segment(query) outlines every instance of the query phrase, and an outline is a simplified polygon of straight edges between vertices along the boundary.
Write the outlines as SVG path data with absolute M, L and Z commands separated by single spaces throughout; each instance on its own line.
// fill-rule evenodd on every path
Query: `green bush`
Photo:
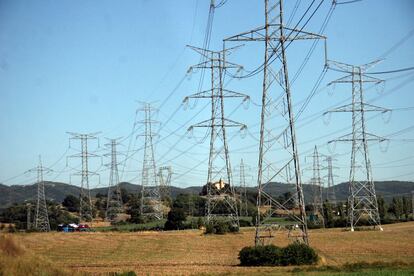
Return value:
M 210 223 L 206 224 L 206 228 L 205 233 L 208 234 L 217 234 L 234 233 L 239 231 L 239 227 L 236 225 L 232 224 L 232 222 L 228 221 L 211 221 Z
M 297 243 L 293 243 L 282 249 L 283 260 L 282 261 L 282 265 L 306 265 L 315 264 L 318 260 L 318 256 L 314 249 L 305 244 L 295 242 Z
M 167 218 L 167 220 L 164 226 L 165 231 L 166 230 L 177 230 L 184 229 L 184 223 L 186 219 L 186 217 L 185 213 L 183 209 L 178 207 L 173 207 L 169 212 Z
M 239 253 L 239 257 L 241 266 L 276 266 L 299 265 L 306 265 L 315 264 L 318 260 L 318 256 L 316 252 L 312 248 L 305 244 L 299 243 L 293 243 L 284 248 L 280 248 L 273 245 L 260 246 L 252 247 L 246 247 L 242 249 Z
M 252 222 L 250 220 L 244 219 L 239 219 L 240 227 L 247 227 L 252 226 Z
M 244 247 L 239 253 L 239 258 L 242 266 L 273 266 L 280 265 L 281 261 L 282 253 L 282 249 L 273 245 L 269 245 L 265 246 L 249 247 Z

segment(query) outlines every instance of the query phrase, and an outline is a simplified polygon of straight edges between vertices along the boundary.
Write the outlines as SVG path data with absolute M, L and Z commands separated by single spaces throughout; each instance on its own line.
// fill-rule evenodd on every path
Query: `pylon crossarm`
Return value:
M 362 78 L 361 82 L 366 83 L 373 83 L 377 84 L 385 82 L 384 81 L 384 80 L 370 76 L 368 76 L 365 74 L 363 74 L 363 80 Z
M 329 82 L 328 85 L 329 86 L 333 84 L 340 83 L 352 83 L 353 79 L 352 81 L 352 75 L 349 75 L 342 77 L 336 80 Z
M 215 118 L 213 119 L 208 119 L 198 123 L 191 126 L 190 126 L 189 130 L 191 130 L 193 128 L 197 128 L 216 127 L 239 127 L 242 129 L 246 128 L 247 126 L 241 123 L 228 119 L 224 119 L 224 126 L 222 122 L 221 123 L 221 118 Z
M 351 112 L 353 111 L 353 107 L 352 104 L 348 104 L 341 106 L 331 110 L 324 112 L 323 115 L 325 115 L 329 113 L 340 112 Z
M 352 73 L 353 69 L 355 66 L 353 65 L 341 62 L 327 59 L 326 62 L 328 69 L 335 69 L 335 67 L 341 70 L 346 73 Z
M 311 40 L 320 39 L 327 39 L 327 37 L 325 36 L 314 33 L 308 32 L 301 30 L 291 28 L 287 27 L 283 27 L 283 29 L 291 32 L 285 40 L 286 41 L 300 40 L 313 39 Z M 281 26 L 278 24 L 274 25 L 278 28 Z M 289 38 L 292 34 L 293 38 Z
M 364 112 L 368 112 L 373 111 L 385 113 L 386 112 L 391 112 L 391 109 L 389 109 L 385 108 L 370 104 L 366 103 L 363 103 Z
M 249 31 L 243 32 L 239 34 L 226 38 L 223 40 L 224 42 L 231 41 L 265 41 L 265 34 L 264 34 L 260 32 L 265 30 L 265 26 L 263 26 Z
M 246 94 L 241 93 L 232 91 L 227 89 L 222 89 L 223 95 L 222 97 L 229 98 L 240 98 L 251 99 L 249 98 L 251 97 Z
M 192 98 L 212 98 L 217 97 L 216 95 L 212 95 L 212 89 L 209 89 L 187 96 L 184 98 L 184 102 L 187 101 Z
M 378 59 L 376 60 L 375 60 L 369 63 L 362 65 L 359 66 L 364 72 L 373 67 L 384 60 L 385 59 Z

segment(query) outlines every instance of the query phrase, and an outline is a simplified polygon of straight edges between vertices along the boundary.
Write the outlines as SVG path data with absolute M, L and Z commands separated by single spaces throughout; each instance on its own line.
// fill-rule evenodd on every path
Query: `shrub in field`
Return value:
M 167 220 L 164 227 L 165 230 L 177 230 L 184 229 L 184 223 L 186 219 L 186 215 L 183 209 L 184 208 L 174 207 L 169 211 L 167 218 Z
M 275 266 L 280 265 L 281 261 L 281 257 L 282 251 L 280 248 L 273 245 L 268 245 L 266 246 L 248 247 L 244 247 L 239 253 L 239 258 L 242 266 Z
M 299 265 L 306 265 L 315 264 L 318 260 L 318 256 L 316 252 L 310 247 L 305 244 L 297 243 L 293 243 L 284 248 L 280 248 L 273 245 L 260 246 L 252 247 L 245 247 L 239 252 L 239 256 L 240 262 L 242 266 L 276 266 Z
M 244 219 L 239 219 L 240 227 L 247 227 L 252 226 L 252 222 L 250 220 Z
M 205 233 L 208 234 L 217 234 L 234 233 L 239 231 L 239 227 L 237 225 L 233 225 L 231 222 L 227 221 L 211 221 L 210 223 L 206 224 L 206 228 Z
M 314 249 L 305 244 L 301 243 L 293 243 L 282 249 L 282 254 L 283 256 L 282 261 L 282 265 L 306 265 L 315 264 L 318 260 L 318 256 Z

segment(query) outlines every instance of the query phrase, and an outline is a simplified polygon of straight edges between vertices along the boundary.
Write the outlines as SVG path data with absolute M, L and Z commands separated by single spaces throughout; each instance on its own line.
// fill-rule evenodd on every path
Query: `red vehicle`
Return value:
M 89 225 L 85 224 L 79 224 L 78 227 L 78 231 L 90 231 L 90 229 Z

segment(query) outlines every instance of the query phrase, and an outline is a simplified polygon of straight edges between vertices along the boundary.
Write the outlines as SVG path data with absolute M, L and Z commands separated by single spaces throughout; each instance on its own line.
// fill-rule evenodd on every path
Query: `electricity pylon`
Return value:
M 138 110 L 144 113 L 144 119 L 138 122 L 144 125 L 144 133 L 139 135 L 145 138 L 144 147 L 144 151 L 141 186 L 141 198 L 140 213 L 143 218 L 152 219 L 162 219 L 163 215 L 162 205 L 160 192 L 160 188 L 157 176 L 154 152 L 153 140 L 156 134 L 153 130 L 153 124 L 158 123 L 152 119 L 155 110 L 150 103 L 142 103 L 142 108 Z
M 313 154 L 311 156 L 313 160 L 313 176 L 311 180 L 313 198 L 312 203 L 313 223 L 324 227 L 324 216 L 323 207 L 322 190 L 323 182 L 320 173 L 321 169 L 320 162 L 320 156 L 316 145 L 315 145 Z
M 271 0 L 265 0 L 264 26 L 224 39 L 224 43 L 233 41 L 240 42 L 264 42 L 264 60 L 262 68 L 263 74 L 262 109 L 261 113 L 260 138 L 257 182 L 258 190 L 257 205 L 258 215 L 256 221 L 255 245 L 269 244 L 274 236 L 274 231 L 283 228 L 288 228 L 288 236 L 301 242 L 308 243 L 308 239 L 305 206 L 300 173 L 300 168 L 295 129 L 295 119 L 293 111 L 291 90 L 289 81 L 286 51 L 287 45 L 297 40 L 325 40 L 326 45 L 326 37 L 316 34 L 284 26 L 283 1 L 273 1 L 275 5 L 270 5 Z M 268 194 L 265 189 L 273 182 L 288 183 L 294 187 L 294 191 L 288 200 L 281 200 L 277 196 Z M 290 218 L 291 223 L 284 225 L 277 224 L 272 217 L 282 215 Z M 277 154 L 281 160 L 289 160 L 276 162 L 275 157 L 270 155 L 276 150 L 275 144 L 281 144 L 282 148 Z M 281 119 L 284 126 L 279 134 L 274 133 L 274 127 L 281 125 L 276 119 Z M 281 70 L 273 68 L 281 60 Z M 282 89 L 280 94 L 276 93 L 277 85 Z M 281 116 L 275 116 L 277 112 Z
M 229 153 L 229 149 L 226 134 L 227 128 L 237 127 L 244 130 L 245 125 L 226 118 L 224 110 L 224 98 L 243 98 L 245 102 L 249 97 L 243 94 L 225 89 L 223 86 L 224 71 L 233 69 L 238 70 L 242 67 L 225 60 L 226 56 L 235 48 L 227 49 L 220 51 L 214 51 L 188 46 L 193 50 L 200 54 L 204 60 L 200 63 L 190 67 L 189 71 L 196 69 L 209 69 L 211 76 L 211 89 L 199 92 L 184 98 L 184 103 L 192 99 L 209 99 L 211 102 L 211 118 L 190 126 L 188 130 L 191 131 L 195 128 L 210 128 L 210 145 L 208 167 L 206 189 L 206 195 L 207 201 L 205 214 L 207 223 L 209 223 L 216 217 L 229 220 L 234 225 L 238 227 L 239 223 L 237 200 L 232 180 L 232 174 Z
M 327 186 L 326 195 L 326 199 L 331 203 L 335 203 L 337 202 L 334 184 L 334 179 L 335 175 L 333 173 L 333 168 L 334 168 L 332 163 L 334 159 L 333 160 L 332 156 L 326 156 L 325 160 L 327 163 L 327 167 L 325 167 L 327 170 L 328 171 L 326 176 L 327 180 Z
M 32 169 L 28 170 L 28 172 L 37 172 L 37 200 L 35 213 L 34 224 L 34 228 L 38 231 L 46 232 L 50 231 L 50 227 L 47 207 L 46 200 L 44 182 L 43 178 L 43 174 L 51 171 L 50 169 L 42 166 L 41 157 L 39 155 L 39 161 L 38 166 Z
M 111 153 L 106 155 L 110 155 L 111 161 L 109 165 L 110 169 L 109 184 L 108 183 L 107 201 L 106 212 L 105 216 L 107 220 L 112 221 L 116 218 L 118 214 L 122 212 L 122 198 L 119 180 L 118 166 L 117 157 L 117 146 L 118 144 L 117 139 L 109 139 L 109 143 L 105 145 L 111 149 Z
M 164 166 L 159 168 L 158 176 L 159 180 L 160 190 L 160 196 L 162 200 L 164 200 L 168 198 L 171 198 L 171 194 L 170 189 L 172 173 L 172 167 L 170 166 Z
M 245 167 L 243 159 L 241 159 L 240 164 L 240 189 L 240 200 L 240 208 L 239 213 L 240 211 L 240 216 L 248 216 L 248 212 L 247 205 L 248 207 L 247 196 L 247 192 L 245 174 Z
M 81 220 L 86 221 L 92 221 L 93 217 L 93 207 L 90 192 L 89 186 L 89 182 L 90 176 L 97 176 L 98 174 L 89 170 L 89 166 L 88 159 L 92 157 L 99 157 L 97 154 L 91 153 L 88 149 L 88 141 L 98 139 L 96 135 L 100 132 L 86 134 L 78 133 L 66 132 L 71 136 L 69 139 L 69 146 L 72 139 L 73 140 L 80 140 L 81 148 L 80 153 L 69 156 L 68 158 L 81 158 L 81 170 L 73 175 L 81 176 L 80 202 L 79 215 Z
M 353 232 L 355 226 L 357 226 L 361 219 L 365 219 L 372 225 L 382 231 L 380 220 L 376 195 L 368 149 L 368 142 L 373 141 L 383 141 L 386 139 L 376 135 L 370 134 L 366 130 L 365 112 L 380 112 L 384 113 L 391 110 L 369 104 L 364 101 L 364 96 L 363 83 L 370 83 L 378 84 L 384 81 L 367 75 L 366 71 L 380 61 L 376 61 L 363 65 L 357 66 L 334 61 L 328 61 L 328 68 L 342 72 L 347 75 L 329 83 L 328 85 L 336 83 L 350 83 L 352 86 L 352 103 L 337 108 L 328 112 L 352 112 L 352 133 L 343 136 L 335 140 L 329 142 L 339 141 L 352 143 L 351 162 L 349 178 L 349 195 L 348 202 L 349 208 L 348 212 L 350 228 Z

